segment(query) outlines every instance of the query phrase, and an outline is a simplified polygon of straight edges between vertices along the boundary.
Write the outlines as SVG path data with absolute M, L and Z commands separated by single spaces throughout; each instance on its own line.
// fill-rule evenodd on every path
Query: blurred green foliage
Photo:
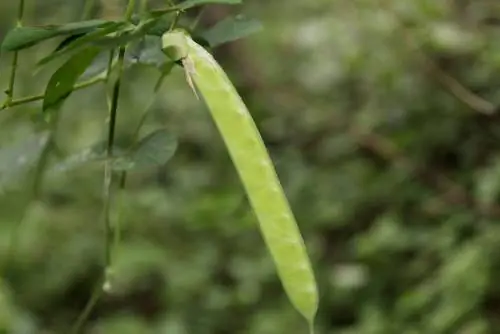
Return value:
M 263 22 L 265 30 L 248 38 L 216 49 L 214 54 L 226 68 L 252 112 L 270 150 L 308 246 L 319 283 L 321 298 L 316 333 L 355 334 L 469 334 L 500 333 L 500 225 L 500 159 L 499 86 L 500 54 L 500 5 L 491 0 L 321 0 L 313 1 L 246 1 L 242 8 L 208 7 L 200 23 L 207 27 L 231 13 L 242 12 Z M 169 164 L 130 175 L 127 189 L 117 194 L 113 218 L 121 221 L 123 231 L 113 292 L 99 303 L 86 328 L 86 333 L 157 333 L 180 334 L 237 333 L 246 334 L 305 333 L 307 328 L 285 297 L 233 167 L 220 138 L 205 109 L 193 98 L 180 69 L 167 78 L 157 97 L 152 92 L 159 74 L 153 67 L 133 66 L 126 72 L 118 119 L 118 143 L 126 148 L 144 111 L 152 105 L 142 133 L 165 126 L 178 136 L 179 148 Z M 32 198 L 33 163 L 42 134 L 41 105 L 35 102 L 0 112 L 0 214 L 0 262 L 4 271 L 0 283 L 0 325 L 5 333 L 65 333 L 82 309 L 98 279 L 104 249 L 101 213 L 102 167 L 97 165 L 46 173 L 40 198 Z M 59 157 L 74 155 L 105 140 L 107 111 L 102 85 L 75 92 L 63 106 L 56 139 Z M 57 63 L 34 73 L 35 64 L 58 44 L 55 40 L 21 52 L 16 98 L 42 92 Z M 27 1 L 26 25 L 51 24 L 76 21 L 83 11 L 83 1 Z M 0 2 L 0 39 L 14 24 L 16 1 Z M 2 54 L 0 83 L 7 87 L 10 56 Z M 93 16 L 106 19 L 109 14 L 97 6 Z

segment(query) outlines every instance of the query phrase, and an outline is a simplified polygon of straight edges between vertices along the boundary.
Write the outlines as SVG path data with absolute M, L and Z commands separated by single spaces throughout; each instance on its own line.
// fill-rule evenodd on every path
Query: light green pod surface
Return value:
M 244 103 L 224 71 L 210 53 L 185 34 L 187 43 L 180 48 L 187 46 L 187 57 L 184 64 L 198 91 L 205 101 L 218 129 L 222 136 L 244 186 L 252 207 L 258 219 L 264 239 L 273 259 L 285 290 L 295 308 L 312 324 L 318 307 L 318 293 L 315 279 L 303 240 L 269 155 L 258 130 Z

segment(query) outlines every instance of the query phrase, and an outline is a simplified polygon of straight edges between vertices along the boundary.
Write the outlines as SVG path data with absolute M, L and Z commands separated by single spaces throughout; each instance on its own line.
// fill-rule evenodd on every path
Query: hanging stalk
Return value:
M 112 186 L 113 180 L 112 165 L 112 160 L 117 116 L 118 112 L 118 103 L 124 66 L 126 46 L 123 46 L 118 49 L 118 55 L 116 63 L 116 69 L 117 73 L 112 86 L 111 96 L 108 107 L 109 113 L 108 135 L 106 149 L 106 162 L 104 168 L 103 195 L 103 221 L 105 233 L 104 244 L 105 242 L 103 277 L 101 282 L 97 285 L 90 298 L 74 325 L 71 333 L 75 334 L 80 333 L 83 326 L 101 297 L 103 292 L 107 292 L 112 289 L 113 271 L 113 250 L 116 249 L 119 239 L 119 226 L 118 224 L 113 228 L 111 220 Z M 124 17 L 129 22 L 131 18 L 136 4 L 135 0 L 129 0 Z M 113 62 L 116 51 L 112 50 L 109 57 L 106 81 L 109 81 L 113 67 Z
M 103 195 L 104 201 L 103 209 L 105 234 L 105 277 L 103 287 L 104 291 L 109 291 L 112 286 L 112 276 L 113 272 L 112 263 L 112 249 L 116 247 L 117 241 L 113 242 L 114 238 L 114 234 L 119 236 L 119 228 L 118 223 L 113 230 L 111 219 L 112 180 L 113 182 L 112 163 L 113 151 L 115 135 L 116 123 L 118 107 L 118 102 L 124 65 L 126 46 L 121 46 L 118 51 L 117 68 L 117 76 L 113 83 L 111 99 L 109 110 L 109 117 L 108 135 L 106 153 L 107 158 L 104 169 Z M 125 20 L 130 21 L 135 8 L 135 0 L 129 0 L 125 15 Z
M 18 62 L 18 58 L 19 52 L 15 51 L 12 59 L 11 70 L 7 92 L 7 103 L 13 99 L 17 70 Z M 25 9 L 25 0 L 19 0 L 17 15 L 17 19 L 16 26 L 21 28 Z

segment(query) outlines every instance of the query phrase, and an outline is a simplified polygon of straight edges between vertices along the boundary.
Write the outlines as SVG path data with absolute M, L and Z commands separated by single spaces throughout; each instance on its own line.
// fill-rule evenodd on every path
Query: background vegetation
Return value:
M 268 145 L 309 248 L 322 296 L 316 330 L 321 334 L 467 334 L 500 333 L 500 204 L 500 120 L 497 106 L 500 102 L 500 7 L 497 1 L 487 0 L 273 0 L 254 0 L 237 7 L 209 6 L 200 23 L 206 28 L 229 14 L 241 13 L 261 20 L 265 30 L 250 37 L 218 48 L 215 53 L 244 97 Z M 117 125 L 118 143 L 127 146 L 145 109 L 152 108 L 143 131 L 165 126 L 178 136 L 179 148 L 169 164 L 130 175 L 127 189 L 120 193 L 113 212 L 120 215 L 124 229 L 114 290 L 96 306 L 85 333 L 251 334 L 306 333 L 305 323 L 291 307 L 282 290 L 233 167 L 209 115 L 193 97 L 179 69 L 168 78 L 156 98 L 153 93 L 158 71 L 146 66 L 132 66 L 126 71 Z M 0 112 L 0 260 L 3 272 L 0 281 L 0 327 L 3 333 L 66 333 L 83 307 L 99 277 L 103 251 L 102 208 L 102 169 L 99 164 L 46 173 L 40 195 L 33 197 L 31 184 L 45 126 L 40 115 L 41 105 L 34 102 Z M 54 164 L 64 156 L 76 155 L 105 138 L 107 110 L 103 86 L 96 86 L 74 93 L 63 106 L 57 132 L 58 155 L 50 156 Z M 40 93 L 57 63 L 35 72 L 35 63 L 57 46 L 57 39 L 21 52 L 16 97 Z M 56 24 L 75 21 L 83 14 L 83 0 L 27 1 L 26 25 Z M 115 0 L 97 1 L 91 15 L 109 20 L 122 15 L 124 3 Z M 0 40 L 15 23 L 16 1 L 0 1 Z M 0 83 L 7 88 L 10 54 L 1 58 Z M 165 2 L 149 1 L 152 7 Z

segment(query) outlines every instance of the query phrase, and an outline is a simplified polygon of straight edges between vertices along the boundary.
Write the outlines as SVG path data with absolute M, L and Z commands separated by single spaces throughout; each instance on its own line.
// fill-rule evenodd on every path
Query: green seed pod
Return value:
M 278 274 L 286 292 L 293 305 L 308 321 L 311 331 L 318 306 L 318 293 L 315 279 L 303 240 L 269 155 L 258 130 L 244 103 L 224 71 L 210 53 L 191 39 L 187 33 L 178 30 L 163 35 L 163 48 L 177 48 L 181 51 L 187 50 L 184 65 L 187 75 L 191 79 L 199 94 L 204 100 L 223 139 L 243 184 L 252 207 L 258 219 L 261 232 L 274 261 Z
M 175 62 L 186 58 L 188 51 L 186 36 L 186 32 L 179 29 L 177 29 L 171 32 L 165 33 L 162 37 L 162 50 L 165 55 Z

